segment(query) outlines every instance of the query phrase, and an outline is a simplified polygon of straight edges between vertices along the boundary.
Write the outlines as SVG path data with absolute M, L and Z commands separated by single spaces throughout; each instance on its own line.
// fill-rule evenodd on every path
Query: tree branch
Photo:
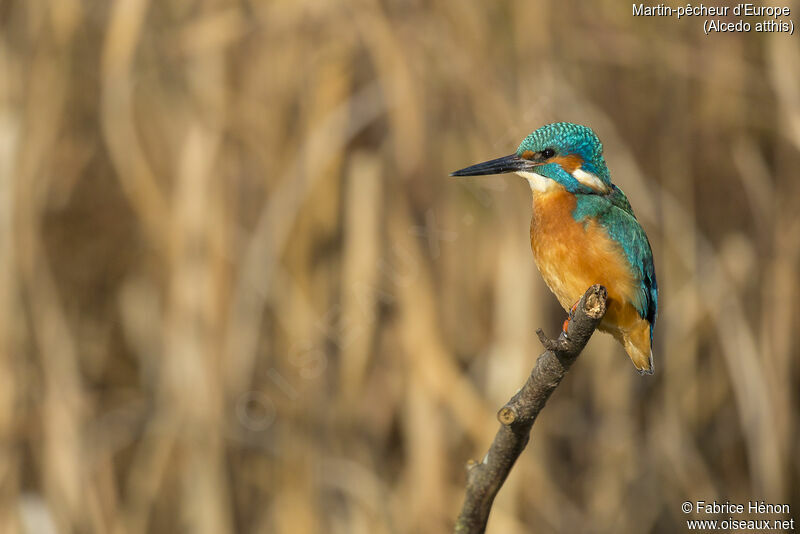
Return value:
M 606 312 L 607 291 L 603 286 L 595 285 L 588 289 L 577 305 L 574 314 L 570 319 L 567 335 L 562 334 L 555 340 L 548 339 L 540 329 L 536 332 L 546 351 L 540 355 L 524 386 L 506 403 L 497 415 L 501 425 L 489 450 L 481 462 L 470 461 L 467 465 L 467 485 L 464 505 L 455 525 L 455 533 L 484 533 L 494 498 L 507 477 L 513 465 L 527 444 L 533 424 L 551 394 L 561 381 L 572 364 L 576 360 Z

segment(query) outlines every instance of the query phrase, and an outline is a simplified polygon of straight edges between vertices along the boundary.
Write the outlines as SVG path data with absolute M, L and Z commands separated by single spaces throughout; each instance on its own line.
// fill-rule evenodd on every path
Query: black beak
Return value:
M 535 167 L 535 163 L 520 157 L 516 153 L 508 156 L 503 157 L 481 163 L 464 168 L 451 173 L 450 176 L 473 176 L 499 174 L 530 170 Z

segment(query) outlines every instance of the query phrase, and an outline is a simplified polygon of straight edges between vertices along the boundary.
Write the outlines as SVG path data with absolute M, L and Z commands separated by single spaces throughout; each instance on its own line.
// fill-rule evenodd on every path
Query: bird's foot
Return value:
M 580 299 L 570 308 L 567 319 L 563 322 L 562 329 L 563 335 L 566 337 L 568 330 L 568 326 L 570 321 L 574 316 L 576 312 Z

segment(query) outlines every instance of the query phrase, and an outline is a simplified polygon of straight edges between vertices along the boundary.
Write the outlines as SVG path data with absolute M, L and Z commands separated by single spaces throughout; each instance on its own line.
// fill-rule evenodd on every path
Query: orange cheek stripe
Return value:
M 534 152 L 530 150 L 525 150 L 521 155 L 522 158 L 525 159 L 531 160 L 534 156 Z
M 564 170 L 570 174 L 581 167 L 583 163 L 583 159 L 579 155 L 571 154 L 573 155 L 562 156 L 558 156 L 550 159 L 549 162 L 558 163 Z

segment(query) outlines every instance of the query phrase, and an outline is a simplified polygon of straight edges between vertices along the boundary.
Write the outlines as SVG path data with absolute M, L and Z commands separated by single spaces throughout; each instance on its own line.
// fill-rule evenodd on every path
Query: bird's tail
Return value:
M 646 320 L 642 320 L 640 325 L 635 328 L 624 333 L 622 339 L 625 350 L 640 374 L 653 374 L 654 370 L 650 331 L 650 325 Z

